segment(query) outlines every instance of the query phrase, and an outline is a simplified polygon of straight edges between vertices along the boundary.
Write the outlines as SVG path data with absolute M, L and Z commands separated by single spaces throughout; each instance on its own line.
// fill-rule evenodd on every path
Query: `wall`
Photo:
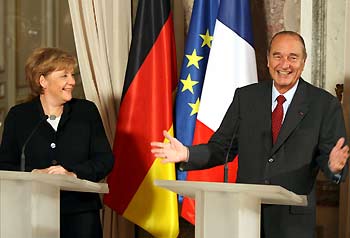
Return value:
M 75 47 L 71 22 L 67 1 L 53 0 L 0 0 L 0 70 L 0 136 L 2 133 L 2 123 L 7 112 L 10 107 L 16 104 L 27 100 L 30 90 L 25 80 L 24 71 L 25 60 L 32 50 L 37 47 L 59 47 L 75 54 Z M 74 95 L 76 97 L 84 97 L 81 83 L 78 76 L 78 80 Z
M 349 2 L 345 0 L 336 0 L 332 1 L 328 0 L 301 0 L 301 31 L 306 41 L 309 57 L 308 61 L 311 62 L 305 69 L 303 76 L 315 85 L 324 88 L 335 96 L 335 90 L 336 84 L 343 84 L 346 65 L 344 61 L 344 49 L 349 40 L 346 41 L 345 35 L 346 29 L 346 15 L 346 5 Z M 327 180 L 320 175 L 318 181 L 319 185 L 317 189 L 320 194 L 328 194 L 330 202 L 336 195 L 340 197 L 335 199 L 340 203 L 335 205 L 328 202 L 322 204 L 321 198 L 318 199 L 319 205 L 317 209 L 317 221 L 319 233 L 319 237 L 349 237 L 346 233 L 346 221 L 348 214 L 348 183 L 340 186 L 329 184 Z M 344 94 L 343 107 L 344 109 L 348 108 L 347 101 Z M 340 193 L 335 193 L 336 189 L 340 189 Z M 344 89 L 345 94 L 349 89 Z

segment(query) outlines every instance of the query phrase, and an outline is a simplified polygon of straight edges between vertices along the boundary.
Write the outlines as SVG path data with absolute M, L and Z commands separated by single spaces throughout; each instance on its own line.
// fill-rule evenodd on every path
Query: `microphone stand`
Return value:
M 43 121 L 47 120 L 48 116 L 46 115 L 45 115 L 34 128 L 31 132 L 29 136 L 27 138 L 23 145 L 21 150 L 20 163 L 20 171 L 24 172 L 25 170 L 25 150 L 28 143 L 39 127 L 42 123 Z
M 232 137 L 231 138 L 229 146 L 226 154 L 224 166 L 224 183 L 228 183 L 228 162 L 230 151 L 232 147 L 233 141 L 235 138 L 237 134 L 237 130 L 238 128 L 239 122 L 237 122 L 234 128 Z
M 231 138 L 230 144 L 225 158 L 224 171 L 224 183 L 228 183 L 228 159 L 232 145 L 233 141 L 235 137 L 235 132 Z

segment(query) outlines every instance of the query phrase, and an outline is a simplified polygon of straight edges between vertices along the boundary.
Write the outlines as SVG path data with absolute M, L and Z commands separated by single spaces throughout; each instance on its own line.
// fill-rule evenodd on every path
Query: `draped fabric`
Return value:
M 162 164 L 159 159 L 154 157 L 150 150 L 150 142 L 164 140 L 163 131 L 165 129 L 172 133 L 173 111 L 173 94 L 175 90 L 177 81 L 175 43 L 172 13 L 169 0 L 139 0 L 129 57 L 123 90 L 122 100 L 118 117 L 114 148 L 115 162 L 114 167 L 107 179 L 110 191 L 104 198 L 105 203 L 129 220 L 140 226 L 155 237 L 178 237 L 178 211 L 176 194 L 153 185 L 155 179 L 175 180 L 175 164 Z
M 215 24 L 214 37 L 209 57 L 201 97 L 201 101 L 198 113 L 194 135 L 193 144 L 207 143 L 212 134 L 217 130 L 228 108 L 232 101 L 234 94 L 236 88 L 257 82 L 256 64 L 251 24 L 250 1 L 246 0 L 220 0 L 218 16 Z M 192 181 L 207 181 L 222 182 L 224 177 L 223 172 L 223 166 L 217 166 L 208 170 L 188 171 L 187 180 Z M 194 206 L 194 201 L 185 197 L 183 204 L 181 215 L 187 220 L 194 224 L 195 223 Z M 235 182 L 237 167 L 237 158 L 234 162 L 229 163 L 229 182 Z
M 186 41 L 185 53 L 184 55 L 176 97 L 175 114 L 175 137 L 185 145 L 192 145 L 195 126 L 202 88 L 205 74 L 214 31 L 215 23 L 217 16 L 219 0 L 213 0 L 209 1 L 205 0 L 195 0 L 193 4 L 193 9 Z M 185 180 L 187 173 L 183 171 L 177 171 L 177 180 Z M 181 202 L 182 196 L 179 196 Z
M 131 37 L 131 30 L 132 26 L 131 15 L 131 1 L 97 0 L 69 0 L 69 4 L 73 27 L 75 43 L 84 92 L 87 99 L 93 101 L 99 109 L 108 139 L 111 145 L 114 141 L 115 125 L 121 97 Z M 116 237 L 121 238 L 133 237 L 133 225 L 117 215 L 105 206 L 102 216 L 103 220 L 104 238 Z

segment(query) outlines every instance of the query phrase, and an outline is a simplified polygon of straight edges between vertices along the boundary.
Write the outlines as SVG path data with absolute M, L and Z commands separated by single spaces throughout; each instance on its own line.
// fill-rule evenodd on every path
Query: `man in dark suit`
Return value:
M 226 154 L 230 148 L 230 158 L 239 155 L 239 164 L 237 178 L 238 183 L 279 185 L 300 195 L 307 195 L 308 201 L 308 207 L 269 205 L 263 205 L 262 212 L 261 237 L 272 238 L 310 238 L 315 237 L 315 181 L 319 168 L 331 180 L 337 183 L 344 179 L 346 172 L 349 147 L 345 144 L 346 135 L 341 105 L 337 99 L 327 92 L 304 81 L 301 77 L 307 55 L 303 39 L 298 33 L 286 31 L 275 34 L 271 41 L 268 52 L 268 66 L 270 74 L 273 80 L 265 81 L 237 89 L 232 102 L 219 128 L 213 135 L 208 143 L 190 147 L 185 147 L 177 140 L 164 132 L 170 143 L 152 142 L 152 151 L 156 157 L 164 158 L 162 162 L 182 162 L 181 167 L 185 170 L 203 169 L 219 165 L 224 163 Z M 233 141 L 231 149 L 230 147 L 231 137 Z

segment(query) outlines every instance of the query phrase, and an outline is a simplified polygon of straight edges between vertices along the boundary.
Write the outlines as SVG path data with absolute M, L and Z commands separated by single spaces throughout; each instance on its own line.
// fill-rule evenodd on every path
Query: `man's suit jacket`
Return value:
M 346 137 L 343 115 L 341 106 L 337 99 L 327 92 L 311 85 L 300 78 L 296 92 L 288 109 L 275 145 L 272 141 L 271 122 L 272 81 L 265 81 L 244 87 L 236 90 L 234 98 L 219 128 L 212 137 L 208 144 L 195 146 L 190 148 L 190 157 L 188 163 L 181 165 L 184 170 L 202 169 L 212 167 L 224 163 L 226 154 L 233 135 L 234 141 L 231 152 L 231 159 L 238 153 L 239 157 L 237 183 L 262 184 L 279 185 L 298 194 L 308 195 L 308 207 L 264 205 L 262 209 L 262 237 L 273 238 L 309 238 L 314 237 L 315 223 L 315 179 L 320 168 L 330 180 L 335 178 L 328 166 L 328 159 L 330 151 L 340 137 Z
M 46 120 L 39 98 L 36 98 L 29 102 L 17 105 L 10 109 L 5 121 L 2 141 L 0 149 L 0 169 L 7 170 L 19 170 L 21 150 L 26 140 L 37 125 L 39 126 L 27 144 L 25 151 L 25 170 L 30 171 L 34 169 L 42 169 L 54 165 L 60 165 L 68 170 L 77 174 L 78 178 L 85 179 L 96 182 L 105 177 L 112 170 L 114 159 L 108 141 L 106 137 L 100 116 L 96 107 L 92 102 L 85 100 L 73 99 L 64 105 L 64 110 L 62 115 L 56 132 Z M 92 193 L 70 192 L 61 192 L 61 213 L 72 213 L 99 209 L 101 206 L 99 195 Z

